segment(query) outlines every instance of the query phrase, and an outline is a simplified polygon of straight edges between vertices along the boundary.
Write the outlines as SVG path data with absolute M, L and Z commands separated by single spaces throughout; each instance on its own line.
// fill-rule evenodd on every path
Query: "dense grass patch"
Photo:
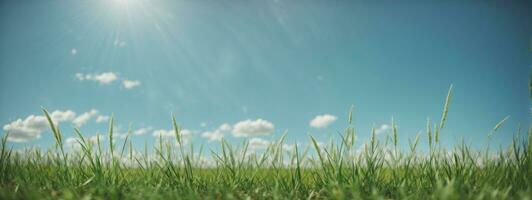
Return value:
M 420 135 L 410 141 L 408 150 L 399 150 L 396 122 L 392 122 L 392 135 L 383 142 L 376 138 L 375 130 L 371 131 L 371 140 L 361 146 L 355 144 L 357 134 L 352 124 L 352 112 L 349 113 L 349 127 L 332 142 L 323 145 L 309 135 L 309 145 L 286 148 L 283 136 L 263 151 L 252 153 L 247 142 L 240 145 L 234 145 L 222 140 L 221 151 L 204 153 L 202 148 L 194 148 L 190 145 L 185 145 L 180 135 L 180 128 L 174 118 L 172 122 L 176 135 L 176 141 L 168 141 L 160 138 L 153 151 L 135 152 L 128 137 L 120 141 L 113 141 L 113 119 L 110 120 L 107 142 L 89 140 L 77 129 L 79 149 L 67 151 L 60 130 L 53 122 L 45 109 L 43 110 L 49 121 L 56 143 L 56 147 L 46 151 L 38 149 L 12 150 L 7 142 L 7 134 L 2 138 L 0 164 L 0 199 L 214 199 L 532 199 L 532 128 L 525 131 L 518 130 L 512 145 L 506 149 L 495 152 L 487 147 L 481 150 L 473 149 L 462 143 L 451 149 L 445 149 L 440 145 L 439 136 L 444 128 L 452 93 L 450 88 L 440 122 L 433 125 L 428 119 L 423 141 Z M 420 142 L 428 142 L 430 148 L 424 152 L 417 149 Z M 506 117 L 494 127 L 488 138 L 504 123 Z

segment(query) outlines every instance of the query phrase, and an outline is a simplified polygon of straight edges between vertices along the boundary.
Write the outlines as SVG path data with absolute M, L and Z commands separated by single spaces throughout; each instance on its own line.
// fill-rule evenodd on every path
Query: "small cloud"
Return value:
M 227 123 L 225 123 L 221 125 L 219 125 L 221 126 L 217 129 L 223 132 L 227 132 L 231 130 L 231 125 Z
M 59 110 L 54 110 L 50 115 L 52 119 L 54 122 L 55 123 L 63 122 L 67 121 L 71 121 L 75 119 L 76 115 L 76 113 L 70 110 L 63 111 Z
M 319 75 L 315 78 L 319 81 L 325 80 L 323 79 L 325 78 L 321 75 Z
M 69 137 L 71 138 L 67 138 L 65 142 L 67 147 L 74 150 L 78 150 L 81 149 L 81 145 L 78 140 L 77 138 Z
M 201 136 L 207 139 L 209 142 L 214 141 L 220 141 L 224 136 L 224 134 L 222 132 L 218 131 L 205 131 L 207 132 L 203 132 Z
M 248 107 L 246 106 L 241 106 L 241 109 L 243 113 L 247 113 L 248 111 Z
M 97 133 L 98 134 L 88 137 L 88 142 L 90 142 L 94 144 L 97 144 L 99 140 L 100 144 L 101 142 L 106 140 L 106 137 L 104 135 Z
M 96 122 L 99 123 L 107 122 L 110 118 L 109 116 L 104 115 L 100 115 L 96 117 Z
M 293 150 L 294 149 L 296 145 L 294 144 L 283 144 L 282 147 L 282 149 L 289 152 Z
M 82 147 L 80 143 L 81 140 L 79 138 L 71 137 L 65 140 L 66 147 L 69 148 L 73 150 L 81 150 L 81 146 Z M 98 141 L 101 143 L 105 141 L 107 137 L 98 133 L 96 135 L 90 136 L 86 138 L 85 137 L 85 141 L 93 146 L 97 145 Z
M 182 137 L 186 137 L 193 136 L 191 135 L 197 132 L 192 130 L 187 129 L 183 129 L 181 131 L 180 129 L 180 134 Z
M 320 115 L 316 116 L 313 120 L 310 121 L 309 125 L 314 128 L 319 128 L 317 129 L 325 128 L 332 124 L 333 122 L 337 120 L 337 117 L 333 115 L 327 114 L 323 114 L 325 115 Z
M 102 84 L 108 84 L 116 80 L 117 78 L 116 74 L 115 74 L 112 72 L 106 72 L 101 74 L 93 76 L 93 80 L 98 82 Z
M 266 149 L 271 143 L 270 141 L 259 138 L 253 138 L 249 140 L 249 147 L 252 149 Z
M 75 48 L 71 49 L 71 53 L 72 55 L 76 55 L 77 54 L 77 50 L 78 49 Z
M 232 130 L 233 136 L 238 137 L 247 137 L 264 135 L 268 135 L 273 133 L 274 129 L 274 125 L 270 122 L 262 119 L 252 120 L 247 119 L 249 120 L 241 121 L 239 122 L 234 125 Z
M 113 134 L 113 138 L 120 139 L 125 139 L 127 136 L 128 138 L 129 132 L 114 132 Z
M 88 112 L 86 112 L 76 117 L 72 122 L 76 127 L 80 127 L 90 120 L 90 119 L 98 114 L 98 111 L 94 109 L 93 109 Z
M 392 127 L 390 125 L 386 124 L 382 124 L 382 125 L 375 129 L 375 133 L 377 134 L 388 133 L 390 130 L 391 132 Z
M 137 87 L 141 85 L 141 82 L 137 80 L 128 80 L 126 79 L 122 81 L 124 88 L 129 89 L 133 89 L 131 88 Z
M 132 89 L 141 85 L 141 82 L 138 80 L 131 80 L 124 77 L 119 77 L 117 73 L 113 72 L 102 72 L 104 73 L 85 74 L 81 73 L 77 73 L 75 74 L 75 78 L 80 81 L 91 81 L 100 83 L 102 85 L 109 85 L 114 82 L 118 80 L 120 80 L 122 84 L 125 89 Z
M 76 77 L 77 80 L 82 81 L 93 81 L 97 82 L 101 84 L 109 84 L 118 79 L 118 77 L 115 73 L 111 72 L 103 72 L 105 73 L 97 74 L 88 74 L 76 73 L 75 77 Z
M 168 130 L 161 129 L 153 131 L 152 135 L 157 138 L 162 137 L 175 137 L 176 135 L 174 130 Z
M 74 146 L 77 146 L 78 148 L 82 146 L 79 146 L 78 140 L 75 138 L 70 137 L 72 138 L 68 138 L 64 141 L 66 141 L 67 147 L 73 148 L 74 150 Z
M 176 138 L 175 140 L 176 135 L 174 130 L 168 130 L 161 129 L 153 131 L 152 135 L 159 141 L 160 139 L 165 140 L 173 140 L 171 141 L 177 143 L 177 142 Z M 182 140 L 181 140 L 183 145 L 188 144 L 189 140 L 191 135 L 192 137 L 193 131 L 187 129 L 183 129 L 181 130 L 180 131 L 180 135 Z
M 227 124 L 229 123 L 225 123 L 221 125 L 216 129 L 212 131 L 209 131 L 203 132 L 201 136 L 204 138 L 206 138 L 209 142 L 214 141 L 218 141 L 222 139 L 226 133 L 228 133 L 231 129 L 231 125 Z
M 84 81 L 85 79 L 85 75 L 81 73 L 76 73 L 75 75 L 76 79 L 80 81 Z
M 201 127 L 205 128 L 207 125 L 207 123 L 205 122 L 201 122 L 200 125 Z
M 171 130 L 160 129 L 158 130 L 153 131 L 152 135 L 157 138 L 164 137 L 162 138 L 167 138 L 176 137 L 175 131 L 173 129 Z M 191 131 L 187 129 L 182 129 L 184 130 L 180 130 L 180 136 L 183 137 L 188 137 L 192 135 L 192 131 Z
M 145 127 L 147 128 L 142 128 L 134 130 L 133 133 L 135 135 L 143 135 L 148 132 L 152 130 L 154 128 L 150 127 Z

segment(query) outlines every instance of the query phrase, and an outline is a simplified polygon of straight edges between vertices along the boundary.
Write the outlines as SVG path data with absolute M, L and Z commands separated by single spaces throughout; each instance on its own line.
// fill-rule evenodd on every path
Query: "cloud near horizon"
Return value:
M 255 150 L 258 149 L 266 149 L 271 143 L 270 141 L 260 138 L 252 138 L 249 140 L 249 144 L 250 148 Z
M 96 123 L 101 123 L 106 122 L 111 118 L 108 116 L 104 115 L 100 115 L 96 117 Z
M 176 135 L 175 131 L 173 129 L 169 130 L 163 129 L 159 129 L 152 132 L 152 136 L 154 136 L 156 140 L 156 144 L 158 144 L 161 139 L 164 141 L 169 141 L 173 143 L 177 144 L 177 140 L 175 139 Z M 181 140 L 183 145 L 189 144 L 193 131 L 186 129 L 181 129 L 180 132 Z
M 3 126 L 3 130 L 8 134 L 8 140 L 14 142 L 25 142 L 33 140 L 40 138 L 42 133 L 50 128 L 47 120 L 44 115 L 30 115 L 24 119 L 20 118 L 7 124 Z M 63 122 L 69 122 L 73 125 L 79 128 L 86 123 L 99 112 L 95 109 L 91 109 L 90 111 L 77 115 L 74 111 L 70 110 L 56 110 L 50 113 L 50 116 L 54 124 L 58 125 Z
M 146 127 L 144 128 L 140 128 L 133 131 L 131 132 L 135 135 L 144 135 L 144 134 L 149 132 L 150 131 L 154 129 L 151 127 Z
M 261 119 L 253 120 L 248 119 L 248 120 L 241 121 L 237 123 L 233 126 L 232 133 L 234 137 L 249 137 L 265 135 L 269 135 L 273 133 L 274 131 L 274 124 L 266 120 Z
M 323 114 L 325 115 L 318 115 L 313 119 L 309 122 L 309 125 L 314 128 L 320 129 L 328 127 L 330 125 L 337 120 L 337 117 L 333 115 L 327 114 Z
M 207 131 L 203 132 L 201 136 L 204 138 L 205 138 L 210 142 L 215 141 L 219 141 L 223 138 L 225 134 L 231 131 L 231 125 L 227 123 L 225 123 L 221 125 L 216 129 L 212 131 Z
M 152 133 L 153 136 L 157 138 L 163 137 L 164 138 L 169 138 L 176 137 L 176 134 L 174 130 L 173 129 L 169 130 L 163 129 L 157 129 L 159 130 L 154 130 Z M 180 136 L 184 138 L 188 137 L 192 135 L 192 131 L 191 131 L 187 129 L 182 129 L 184 130 L 180 130 Z
M 96 109 L 92 109 L 88 112 L 83 113 L 75 118 L 72 122 L 76 127 L 80 127 L 86 123 L 92 118 L 98 114 L 98 111 Z

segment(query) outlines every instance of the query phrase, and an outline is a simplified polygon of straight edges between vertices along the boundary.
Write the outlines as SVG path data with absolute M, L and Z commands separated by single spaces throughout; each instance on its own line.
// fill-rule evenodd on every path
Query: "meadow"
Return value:
M 400 148 L 396 123 L 392 122 L 392 133 L 384 140 L 379 140 L 373 128 L 369 133 L 372 140 L 359 144 L 356 139 L 359 133 L 353 125 L 353 110 L 349 110 L 347 128 L 324 145 L 309 135 L 309 146 L 296 145 L 287 149 L 283 136 L 260 152 L 251 151 L 248 142 L 233 145 L 223 139 L 219 144 L 221 151 L 217 152 L 196 148 L 191 144 L 185 144 L 179 133 L 181 129 L 174 117 L 171 122 L 176 133 L 175 141 L 168 141 L 161 138 L 152 150 L 135 151 L 129 136 L 118 142 L 113 136 L 113 118 L 109 122 L 109 129 L 105 140 L 90 141 L 76 128 L 79 146 L 77 151 L 67 151 L 61 130 L 52 121 L 47 111 L 43 109 L 56 142 L 55 146 L 47 150 L 36 149 L 14 150 L 7 141 L 7 133 L 2 137 L 0 157 L 0 199 L 532 199 L 532 126 L 525 130 L 516 130 L 512 145 L 504 149 L 491 148 L 487 145 L 479 150 L 460 142 L 450 149 L 440 144 L 440 136 L 445 133 L 445 126 L 452 97 L 452 86 L 446 97 L 441 119 L 434 121 L 428 120 L 424 132 L 409 140 L 406 148 Z M 506 117 L 493 127 L 492 132 L 486 135 L 488 141 L 504 123 Z M 419 150 L 419 143 L 428 143 L 429 149 Z

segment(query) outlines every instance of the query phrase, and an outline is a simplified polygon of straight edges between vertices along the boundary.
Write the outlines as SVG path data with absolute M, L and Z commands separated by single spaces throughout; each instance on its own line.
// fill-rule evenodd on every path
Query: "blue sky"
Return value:
M 408 140 L 424 129 L 427 118 L 438 123 L 449 84 L 454 84 L 454 92 L 446 128 L 442 134 L 442 144 L 449 146 L 463 140 L 475 146 L 483 146 L 487 134 L 495 124 L 507 115 L 511 116 L 494 137 L 494 144 L 508 145 L 520 124 L 525 128 L 530 124 L 528 83 L 532 60 L 532 6 L 526 3 L 481 2 L 471 1 L 387 3 L 383 1 L 368 3 L 352 1 L 257 1 L 179 1 L 147 0 L 31 1 L 2 1 L 0 8 L 0 119 L 3 134 L 9 131 L 12 135 L 11 142 L 16 148 L 34 146 L 49 147 L 54 139 L 42 123 L 41 106 L 56 112 L 54 116 L 67 138 L 73 136 L 73 127 L 79 127 L 86 136 L 107 132 L 106 117 L 115 115 L 118 133 L 124 133 L 131 123 L 134 144 L 138 147 L 155 142 L 154 134 L 171 135 L 171 112 L 187 132 L 189 142 L 214 146 L 221 136 L 232 142 L 253 139 L 257 145 L 281 136 L 286 130 L 288 142 L 308 143 L 308 133 L 323 141 L 346 127 L 349 107 L 355 105 L 354 120 L 360 142 L 368 138 L 371 126 L 383 129 L 379 137 L 384 137 L 393 115 L 399 126 L 400 143 L 406 146 Z

